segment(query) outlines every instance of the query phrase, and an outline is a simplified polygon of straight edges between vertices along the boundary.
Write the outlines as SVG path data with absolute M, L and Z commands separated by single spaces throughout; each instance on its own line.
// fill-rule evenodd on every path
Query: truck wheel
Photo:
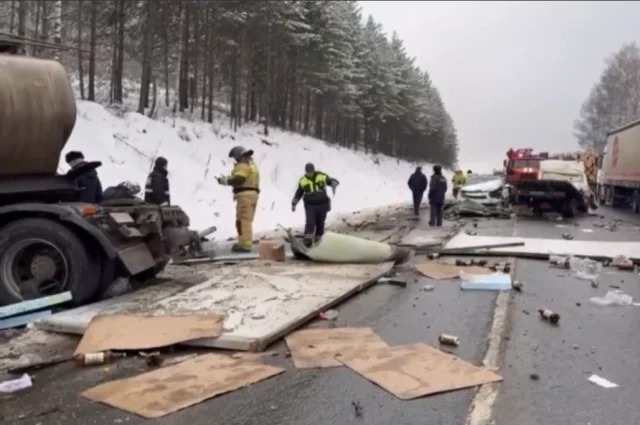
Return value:
M 99 260 L 90 255 L 90 251 L 76 234 L 61 224 L 52 220 L 37 218 L 29 218 L 15 221 L 0 229 L 0 304 L 9 304 L 35 298 L 71 291 L 74 304 L 80 304 L 89 300 L 95 293 L 98 288 L 101 272 Z
M 570 199 L 565 205 L 564 211 L 563 212 L 563 216 L 567 218 L 575 217 L 577 215 L 578 211 L 578 201 L 575 199 Z
M 640 213 L 640 192 L 636 191 L 635 189 L 632 195 L 632 202 L 631 206 L 632 212 L 636 214 Z
M 604 190 L 604 205 L 609 206 L 613 206 L 613 189 L 610 187 L 605 187 Z

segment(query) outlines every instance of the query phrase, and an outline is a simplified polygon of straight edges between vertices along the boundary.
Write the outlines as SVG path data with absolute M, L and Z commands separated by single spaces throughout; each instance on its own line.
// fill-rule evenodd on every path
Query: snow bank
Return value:
M 288 227 L 302 226 L 304 222 L 304 213 L 301 204 L 296 213 L 291 212 L 291 199 L 306 162 L 313 162 L 317 168 L 337 178 L 341 183 L 333 200 L 332 215 L 408 201 L 412 198 L 405 183 L 415 167 L 406 162 L 379 155 L 377 165 L 373 157 L 327 144 L 323 141 L 271 128 L 269 137 L 264 137 L 256 124 L 243 125 L 236 133 L 229 129 L 227 120 L 218 118 L 214 125 L 171 118 L 155 121 L 136 113 L 128 113 L 120 118 L 97 103 L 78 100 L 78 118 L 75 129 L 64 151 L 81 150 L 88 160 L 101 160 L 103 165 L 98 171 L 105 188 L 125 180 L 137 182 L 142 187 L 155 157 L 164 155 L 169 161 L 172 203 L 182 206 L 191 218 L 193 229 L 200 229 L 213 225 L 218 226 L 217 239 L 235 235 L 235 210 L 230 189 L 217 184 L 215 177 L 230 172 L 232 165 L 227 153 L 234 145 L 242 145 L 255 151 L 254 158 L 261 170 L 261 193 L 255 221 L 255 231 L 273 230 L 279 222 Z M 61 173 L 68 169 L 63 155 L 60 166 Z

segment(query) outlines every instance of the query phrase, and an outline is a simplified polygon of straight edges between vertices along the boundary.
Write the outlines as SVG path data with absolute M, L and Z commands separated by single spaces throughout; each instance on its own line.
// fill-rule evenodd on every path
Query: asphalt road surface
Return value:
M 524 293 L 505 293 L 502 304 L 494 292 L 461 292 L 456 281 L 436 282 L 419 276 L 408 268 L 404 275 L 410 284 L 405 288 L 380 283 L 338 307 L 339 316 L 335 322 L 320 321 L 309 325 L 315 327 L 369 326 L 391 345 L 419 342 L 437 346 L 437 336 L 444 332 L 457 335 L 462 343 L 454 352 L 463 359 L 480 365 L 497 336 L 497 363 L 504 382 L 486 387 L 485 395 L 473 388 L 409 401 L 402 401 L 347 369 L 296 370 L 286 356 L 286 347 L 281 343 L 269 348 L 278 355 L 266 357 L 265 361 L 287 368 L 285 373 L 247 388 L 214 398 L 151 422 L 170 425 L 236 425 L 254 423 L 309 425 L 341 424 L 394 425 L 436 424 L 443 425 L 494 423 L 499 425 L 640 424 L 640 410 L 637 406 L 637 391 L 640 386 L 640 344 L 636 331 L 640 322 L 640 307 L 599 307 L 588 304 L 591 296 L 604 294 L 613 284 L 640 300 L 640 287 L 637 273 L 604 269 L 597 290 L 588 282 L 575 279 L 569 271 L 550 268 L 546 261 L 516 260 L 515 277 L 524 284 Z M 99 383 L 137 374 L 147 369 L 141 360 L 131 358 L 106 368 L 79 369 L 69 363 L 35 372 L 33 388 L 17 395 L 0 397 L 0 422 L 24 425 L 71 425 L 142 424 L 150 421 L 132 414 L 85 400 L 79 393 Z M 488 220 L 479 222 L 473 230 L 486 235 L 560 238 L 562 233 L 572 233 L 577 240 L 638 240 L 640 220 L 630 215 L 604 211 L 606 218 L 582 218 L 573 223 L 537 220 Z M 561 314 L 560 326 L 554 328 L 539 319 L 537 308 L 549 308 Z M 586 380 L 593 373 L 619 384 L 618 388 L 604 389 Z M 624 219 L 615 231 L 595 227 L 593 223 L 611 223 L 615 218 Z M 499 327 L 493 323 L 500 308 L 505 319 Z M 472 405 L 483 412 L 469 416 Z M 435 291 L 424 291 L 426 284 L 435 284 Z M 590 234 L 580 229 L 594 229 Z

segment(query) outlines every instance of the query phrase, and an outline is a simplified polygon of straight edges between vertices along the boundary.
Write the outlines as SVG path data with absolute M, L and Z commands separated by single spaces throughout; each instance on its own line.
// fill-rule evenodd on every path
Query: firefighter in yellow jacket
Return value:
M 250 252 L 253 240 L 253 230 L 252 225 L 256 210 L 260 189 L 260 177 L 258 168 L 252 159 L 253 151 L 247 150 L 241 146 L 235 146 L 229 153 L 229 157 L 236 161 L 232 171 L 231 175 L 218 177 L 218 182 L 223 185 L 230 185 L 233 189 L 234 199 L 236 203 L 236 228 L 238 235 L 238 240 L 232 249 L 235 252 Z
M 454 198 L 458 199 L 457 198 L 462 186 L 466 184 L 467 180 L 467 176 L 465 176 L 461 170 L 456 170 L 452 179 L 453 186 L 453 190 L 452 190 Z

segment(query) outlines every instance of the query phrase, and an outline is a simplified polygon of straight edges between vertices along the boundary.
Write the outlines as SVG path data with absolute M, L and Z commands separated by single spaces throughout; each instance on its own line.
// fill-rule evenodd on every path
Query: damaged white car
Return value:
M 462 199 L 467 199 L 478 203 L 485 206 L 497 206 L 502 203 L 506 191 L 506 196 L 508 196 L 508 190 L 502 179 L 493 179 L 477 183 L 468 184 L 462 187 L 461 194 Z

